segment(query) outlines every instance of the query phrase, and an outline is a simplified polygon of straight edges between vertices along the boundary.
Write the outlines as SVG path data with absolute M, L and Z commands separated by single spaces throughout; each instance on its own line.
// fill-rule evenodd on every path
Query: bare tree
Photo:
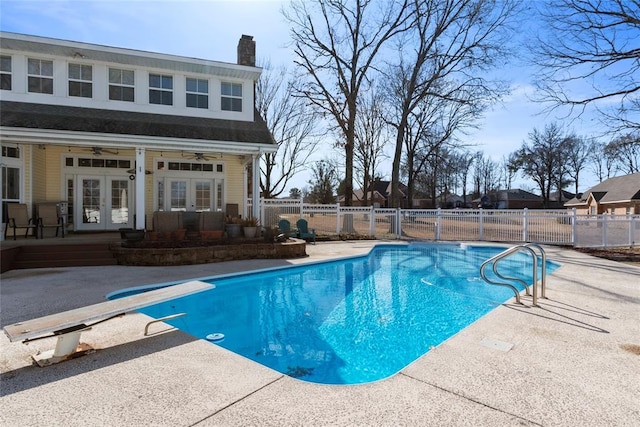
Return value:
M 464 132 L 464 128 L 472 125 L 476 116 L 474 103 L 459 102 L 439 97 L 427 97 L 422 100 L 414 111 L 409 115 L 405 129 L 404 146 L 404 161 L 402 168 L 407 180 L 407 198 L 410 207 L 412 205 L 415 189 L 414 181 L 423 173 L 425 167 L 431 170 L 436 169 L 441 170 L 438 164 L 433 164 L 431 169 L 428 165 L 436 159 L 444 160 L 443 154 L 449 156 L 457 146 L 458 142 L 454 135 L 457 132 Z M 433 175 L 433 186 L 437 184 L 438 175 Z M 458 95 L 458 99 L 462 99 L 462 95 Z M 435 196 L 432 197 L 435 204 Z
M 620 126 L 616 129 L 640 128 L 640 101 L 638 97 L 640 86 L 640 3 L 636 0 L 547 0 L 542 15 L 545 23 L 534 47 L 535 62 L 539 67 L 537 85 L 542 94 L 540 100 L 549 102 L 552 107 L 562 106 L 579 107 L 582 111 L 590 104 L 599 108 L 599 101 L 606 100 L 613 102 L 616 106 L 612 111 L 603 111 L 606 118 L 615 119 Z
M 579 188 L 579 178 L 581 173 L 589 162 L 590 153 L 592 149 L 592 145 L 584 138 L 577 137 L 576 135 L 569 135 L 564 142 L 564 150 L 566 154 L 566 158 L 565 162 L 567 167 L 567 172 L 569 176 L 574 183 L 575 187 L 575 194 L 578 194 Z
M 314 112 L 306 106 L 303 99 L 290 96 L 291 88 L 291 79 L 285 67 L 272 67 L 270 63 L 262 64 L 263 72 L 256 85 L 256 107 L 264 120 L 278 146 L 278 150 L 274 153 L 266 153 L 261 169 L 260 184 L 263 197 L 268 198 L 277 197 L 283 193 L 288 183 L 305 165 L 318 143 L 318 137 L 314 133 L 317 121 L 314 116 Z
M 606 148 L 607 144 L 600 142 L 594 142 L 592 145 L 592 149 L 589 156 L 593 170 L 600 182 L 611 177 L 614 171 L 615 161 L 610 152 Z
M 384 152 L 385 134 L 386 126 L 382 112 L 384 107 L 382 95 L 373 87 L 366 95 L 362 97 L 359 106 L 361 112 L 357 115 L 356 124 L 354 155 L 354 161 L 356 169 L 360 174 L 361 178 L 361 186 L 363 190 L 363 204 L 368 205 L 370 195 L 368 190 L 376 176 L 376 172 L 382 160 L 388 157 Z
M 435 97 L 473 105 L 478 116 L 484 104 L 500 96 L 501 86 L 481 76 L 484 72 L 495 66 L 497 59 L 507 54 L 506 23 L 515 10 L 516 1 L 506 0 L 497 2 L 493 0 L 413 0 L 412 5 L 416 21 L 398 49 L 401 59 L 392 76 L 398 100 L 398 110 L 394 122 L 397 132 L 392 172 L 392 205 L 398 206 L 400 193 L 399 188 L 400 165 L 404 138 L 411 114 L 425 98 Z M 465 94 L 464 99 L 459 99 L 459 94 Z
M 636 133 L 630 133 L 616 137 L 613 141 L 606 145 L 605 150 L 608 156 L 616 162 L 617 170 L 619 170 L 626 174 L 630 174 L 640 172 L 640 132 Z
M 309 182 L 310 188 L 307 198 L 310 203 L 325 204 L 331 204 L 336 202 L 336 189 L 339 182 L 338 173 L 334 162 L 330 160 L 320 160 L 312 164 L 312 178 Z
M 475 191 L 478 196 L 487 195 L 498 190 L 500 183 L 499 174 L 497 173 L 498 165 L 489 157 L 484 156 L 482 153 L 478 153 L 478 156 L 475 162 L 474 175 L 474 183 Z
M 514 179 L 517 174 L 517 169 L 512 168 L 511 160 L 509 156 L 503 156 L 500 166 L 501 166 L 501 178 L 502 182 L 501 186 L 505 189 L 511 189 L 512 184 Z
M 345 205 L 351 206 L 353 197 L 353 171 L 356 118 L 358 113 L 357 102 L 362 89 L 368 84 L 379 53 L 388 40 L 405 30 L 408 22 L 407 5 L 410 0 L 295 0 L 283 14 L 290 24 L 294 51 L 297 58 L 295 62 L 304 75 L 298 88 L 299 93 L 310 101 L 316 108 L 334 121 L 333 127 L 342 137 L 337 139 L 344 143 L 345 161 Z
M 543 131 L 536 129 L 529 133 L 529 142 L 523 142 L 522 147 L 514 154 L 514 162 L 523 173 L 526 176 L 530 177 L 537 185 L 541 193 L 543 200 L 543 205 L 547 207 L 550 197 L 551 189 L 555 184 L 561 191 L 563 180 L 563 176 L 566 172 L 564 161 L 563 143 L 565 140 L 562 129 L 556 122 L 545 126 Z

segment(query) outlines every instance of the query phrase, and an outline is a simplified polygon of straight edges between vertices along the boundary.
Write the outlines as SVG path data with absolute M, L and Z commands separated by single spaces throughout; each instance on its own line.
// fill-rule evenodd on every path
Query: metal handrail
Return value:
M 164 317 L 152 320 L 147 323 L 144 330 L 144 336 L 148 336 L 148 331 L 150 326 L 153 324 L 180 317 L 184 316 L 188 313 L 178 313 L 170 315 Z
M 532 306 L 538 306 L 537 301 L 538 294 L 537 289 L 537 273 L 538 269 L 537 264 L 538 256 L 536 252 L 532 247 L 537 249 L 541 252 L 542 264 L 541 297 L 546 298 L 545 294 L 546 282 L 546 255 L 542 247 L 536 244 L 529 243 L 511 247 L 504 251 L 488 259 L 481 265 L 480 272 L 482 278 L 488 283 L 496 285 L 509 287 L 514 293 L 517 303 L 521 304 L 519 290 L 507 281 L 515 281 L 524 285 L 527 295 L 531 295 L 529 288 L 527 283 L 521 279 L 513 277 L 505 276 L 498 272 L 497 267 L 497 262 L 507 257 L 524 249 L 532 255 L 533 259 L 533 299 Z M 492 264 L 492 270 L 497 277 L 508 282 L 501 282 L 494 280 L 488 278 L 485 271 L 488 264 Z

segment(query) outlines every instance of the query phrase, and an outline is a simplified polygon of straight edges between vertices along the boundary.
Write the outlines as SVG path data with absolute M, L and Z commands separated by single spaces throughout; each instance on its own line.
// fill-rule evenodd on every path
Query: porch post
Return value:
M 260 165 L 260 158 L 262 153 L 259 155 L 252 155 L 252 212 L 251 216 L 260 219 L 262 223 L 262 218 L 260 218 Z
M 145 209 L 145 148 L 140 148 L 136 148 L 135 189 L 135 229 L 140 230 L 145 229 L 145 218 L 146 214 Z

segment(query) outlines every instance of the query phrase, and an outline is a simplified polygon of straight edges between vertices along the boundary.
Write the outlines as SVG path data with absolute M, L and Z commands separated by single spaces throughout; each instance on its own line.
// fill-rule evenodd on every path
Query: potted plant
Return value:
M 253 238 L 256 236 L 259 222 L 257 218 L 253 217 L 247 217 L 243 222 L 243 229 L 244 237 L 247 238 Z
M 225 228 L 227 233 L 227 237 L 231 239 L 240 237 L 242 224 L 242 221 L 240 217 L 228 217 L 227 219 Z

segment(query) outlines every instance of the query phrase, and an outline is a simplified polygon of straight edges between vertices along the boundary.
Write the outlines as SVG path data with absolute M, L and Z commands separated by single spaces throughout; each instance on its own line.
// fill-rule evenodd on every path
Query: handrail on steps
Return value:
M 538 296 L 537 287 L 538 256 L 536 252 L 533 248 L 537 249 L 540 253 L 542 262 L 541 281 L 541 297 L 546 298 L 545 292 L 546 290 L 546 254 L 541 246 L 533 243 L 529 243 L 514 246 L 488 259 L 481 265 L 480 272 L 482 278 L 488 283 L 496 285 L 509 287 L 514 293 L 516 299 L 516 303 L 521 304 L 519 290 L 508 281 L 515 281 L 523 284 L 527 295 L 531 295 L 528 285 L 524 280 L 517 278 L 502 275 L 497 270 L 497 262 L 507 257 L 524 249 L 532 255 L 533 259 L 533 299 L 532 306 L 538 306 L 537 301 Z M 489 264 L 492 264 L 492 269 L 495 275 L 506 282 L 497 281 L 487 278 L 485 270 Z

